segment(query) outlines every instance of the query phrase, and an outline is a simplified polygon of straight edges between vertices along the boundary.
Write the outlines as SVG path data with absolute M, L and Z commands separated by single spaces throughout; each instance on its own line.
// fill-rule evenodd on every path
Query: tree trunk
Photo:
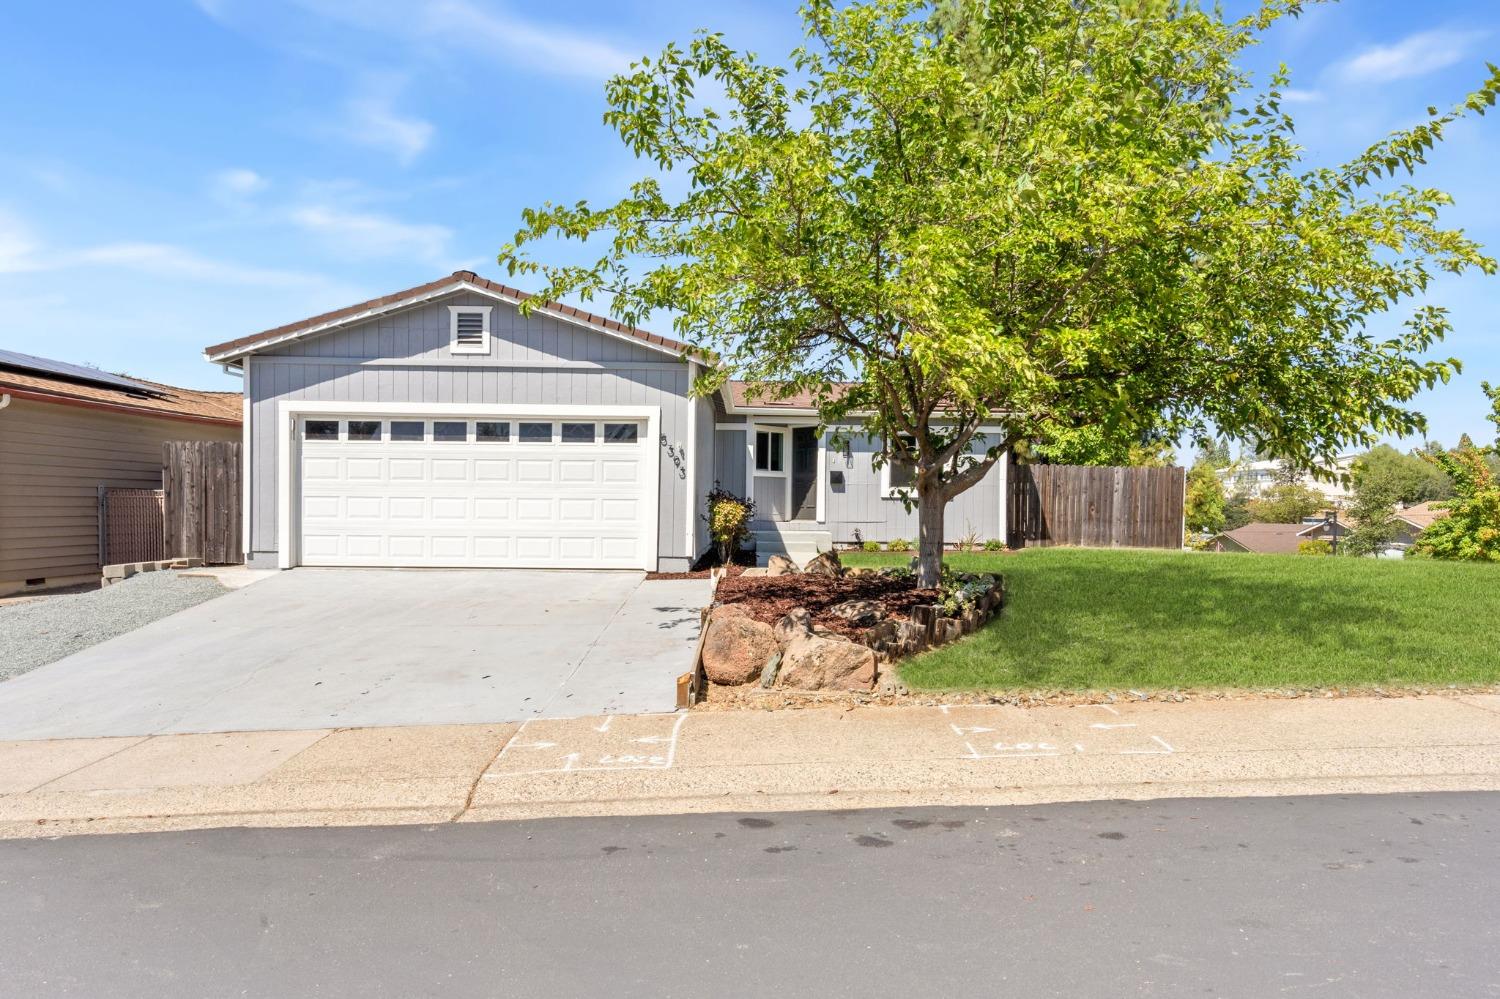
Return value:
M 939 584 L 944 548 L 944 503 L 941 486 L 937 481 L 926 482 L 924 477 L 918 477 L 918 504 L 919 524 L 917 585 L 922 588 L 935 588 Z

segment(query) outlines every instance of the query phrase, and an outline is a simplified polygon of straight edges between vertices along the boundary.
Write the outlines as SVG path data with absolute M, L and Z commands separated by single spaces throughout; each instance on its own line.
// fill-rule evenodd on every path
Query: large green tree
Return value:
M 777 393 L 812 391 L 828 424 L 859 416 L 891 455 L 914 463 L 922 584 L 937 582 L 946 503 L 979 481 L 1008 446 L 1094 427 L 1107 441 L 1137 441 L 1145 431 L 1216 433 L 1264 442 L 1276 455 L 1310 467 L 1376 435 L 1421 433 L 1423 418 L 1406 406 L 1416 392 L 1448 378 L 1458 362 L 1426 356 L 1450 325 L 1441 306 L 1414 307 L 1402 333 L 1382 339 L 1366 331 L 1367 321 L 1424 290 L 1434 273 L 1496 268 L 1472 240 L 1439 224 L 1444 193 L 1387 179 L 1418 167 L 1452 121 L 1494 104 L 1500 70 L 1457 107 L 1387 137 L 1342 167 L 1307 167 L 1282 104 L 1283 69 L 1257 94 L 1239 59 L 1273 22 L 1302 8 L 1301 0 L 1272 0 L 1240 20 L 1188 0 L 968 0 L 934 6 L 920 0 L 808 1 L 803 10 L 808 40 L 784 66 L 764 62 L 706 31 L 608 81 L 606 119 L 631 151 L 657 168 L 614 205 L 550 204 L 531 210 L 499 260 L 513 273 L 541 273 L 543 298 L 608 296 L 614 314 L 633 323 L 667 309 L 680 337 L 720 358 L 696 386 L 708 392 L 736 374 Z M 546 237 L 598 238 L 599 257 L 582 265 L 546 266 L 529 255 L 532 244 Z M 1006 431 L 972 454 L 976 431 L 995 422 Z
M 1446 498 L 1452 495 L 1452 483 L 1444 472 L 1430 461 L 1423 458 L 1421 453 L 1404 453 L 1384 443 L 1372 449 L 1355 461 L 1352 468 L 1351 483 L 1357 495 L 1362 490 L 1375 494 L 1387 494 L 1392 502 L 1407 505 Z

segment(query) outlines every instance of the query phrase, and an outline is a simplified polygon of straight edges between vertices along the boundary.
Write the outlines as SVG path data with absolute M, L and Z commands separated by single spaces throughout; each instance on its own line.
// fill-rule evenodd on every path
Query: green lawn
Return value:
M 1488 683 L 1500 678 L 1500 566 L 1442 562 L 1115 550 L 1033 549 L 1014 554 L 949 554 L 954 569 L 1004 573 L 1009 600 L 1003 614 L 976 635 L 908 661 L 900 672 L 910 687 L 929 689 L 1129 689 L 1199 687 L 1432 685 Z M 848 565 L 906 564 L 911 556 L 841 552 Z

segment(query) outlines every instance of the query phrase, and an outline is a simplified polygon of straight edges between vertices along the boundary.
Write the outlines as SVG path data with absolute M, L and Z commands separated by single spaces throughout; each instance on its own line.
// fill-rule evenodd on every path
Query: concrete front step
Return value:
M 755 530 L 751 533 L 755 540 L 758 564 L 764 566 L 771 555 L 783 554 L 801 566 L 821 552 L 833 549 L 832 533 L 824 530 L 809 530 L 774 526 Z

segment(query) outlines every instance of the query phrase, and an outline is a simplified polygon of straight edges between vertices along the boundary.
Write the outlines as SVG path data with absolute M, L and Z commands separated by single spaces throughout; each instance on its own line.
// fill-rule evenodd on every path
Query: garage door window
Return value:
M 337 420 L 307 420 L 304 426 L 304 439 L 312 441 L 328 441 L 337 440 L 339 424 Z
M 347 439 L 351 441 L 377 441 L 381 440 L 382 425 L 380 421 L 356 421 L 350 420 L 347 425 Z
M 467 440 L 467 423 L 459 421 L 433 421 L 433 440 L 440 442 L 463 442 Z
M 636 443 L 638 439 L 639 429 L 637 424 L 625 424 L 605 423 L 604 428 L 604 442 L 609 443 Z
M 550 443 L 553 438 L 553 427 L 552 423 L 528 422 L 521 422 L 519 426 L 519 438 L 522 443 Z
M 423 440 L 425 427 L 423 421 L 392 421 L 390 425 L 390 439 L 394 442 L 419 442 Z
M 476 423 L 476 440 L 480 442 L 494 443 L 499 442 L 508 442 L 510 438 L 510 424 L 506 422 L 480 421 Z
M 595 423 L 566 423 L 562 423 L 562 442 L 567 443 L 585 443 L 590 444 L 595 443 L 597 430 Z

